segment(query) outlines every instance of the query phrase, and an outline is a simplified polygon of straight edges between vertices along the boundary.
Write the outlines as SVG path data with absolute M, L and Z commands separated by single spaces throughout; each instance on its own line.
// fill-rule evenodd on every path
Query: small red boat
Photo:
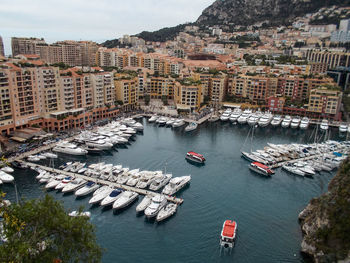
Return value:
M 206 160 L 203 155 L 199 154 L 195 152 L 190 151 L 189 153 L 188 151 L 185 158 L 190 161 L 193 161 L 194 162 L 203 164 Z
M 250 169 L 251 170 L 262 175 L 266 176 L 270 176 L 275 173 L 274 172 L 273 170 L 272 170 L 267 166 L 261 163 L 257 162 L 253 162 L 249 167 Z
M 236 236 L 237 224 L 235 221 L 231 220 L 226 220 L 223 225 L 223 228 L 221 232 L 220 245 L 226 248 L 232 248 L 234 245 L 235 240 Z

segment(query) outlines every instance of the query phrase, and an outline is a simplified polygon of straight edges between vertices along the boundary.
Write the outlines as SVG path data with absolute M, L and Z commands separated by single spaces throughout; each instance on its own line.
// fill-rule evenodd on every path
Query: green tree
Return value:
M 102 249 L 97 245 L 94 226 L 92 225 L 87 217 L 70 217 L 60 202 L 56 201 L 48 194 L 44 198 L 25 201 L 20 204 L 13 204 L 9 206 L 4 206 L 0 208 L 0 214 L 2 214 L 4 219 L 3 223 L 4 233 L 8 241 L 0 245 L 0 262 L 85 262 L 101 262 Z

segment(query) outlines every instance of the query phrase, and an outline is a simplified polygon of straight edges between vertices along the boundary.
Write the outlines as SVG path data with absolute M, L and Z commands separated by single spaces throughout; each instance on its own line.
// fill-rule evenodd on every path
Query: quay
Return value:
M 56 173 L 83 179 L 89 181 L 93 181 L 99 184 L 106 185 L 107 185 L 113 188 L 120 188 L 126 190 L 135 192 L 142 195 L 149 195 L 154 196 L 159 193 L 152 191 L 138 188 L 125 185 L 122 185 L 117 183 L 99 179 L 97 178 L 93 178 L 83 175 L 75 173 L 65 171 L 54 168 L 49 167 L 27 162 L 26 162 L 22 160 L 19 161 L 31 167 L 37 167 L 43 170 Z M 168 201 L 180 205 L 185 201 L 181 198 L 177 198 L 173 196 L 171 196 L 165 195 Z

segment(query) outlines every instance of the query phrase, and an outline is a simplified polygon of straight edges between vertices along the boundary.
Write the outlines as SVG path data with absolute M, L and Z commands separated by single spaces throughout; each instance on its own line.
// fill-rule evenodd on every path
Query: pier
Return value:
M 125 185 L 122 185 L 117 183 L 99 179 L 97 178 L 93 178 L 83 175 L 75 173 L 65 171 L 57 169 L 32 163 L 21 160 L 20 162 L 21 162 L 31 167 L 37 167 L 41 169 L 46 171 L 64 175 L 83 179 L 87 181 L 93 181 L 99 184 L 106 185 L 107 185 L 113 188 L 120 188 L 124 190 L 131 191 L 135 192 L 142 195 L 147 195 L 154 196 L 159 193 L 152 191 L 138 188 Z M 165 195 L 168 201 L 180 205 L 182 204 L 184 200 L 183 199 L 172 196 Z

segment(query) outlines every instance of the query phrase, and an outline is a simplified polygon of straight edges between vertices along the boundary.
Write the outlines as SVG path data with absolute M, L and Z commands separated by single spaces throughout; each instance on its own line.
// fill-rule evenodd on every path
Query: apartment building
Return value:
M 308 108 L 308 112 L 318 114 L 316 115 L 320 117 L 324 117 L 336 119 L 340 119 L 340 109 L 342 97 L 342 93 L 339 89 L 325 87 L 322 87 L 311 90 L 309 99 Z
M 40 45 L 47 45 L 44 39 L 43 38 L 39 39 L 40 38 L 21 38 L 13 37 L 11 38 L 12 56 L 14 57 L 20 54 L 37 54 L 36 51 L 37 46 Z
M 10 81 L 11 75 L 9 71 L 4 69 L 0 69 L 0 132 L 2 135 L 7 134 L 14 130 L 14 122 L 12 109 L 11 104 L 11 90 Z
M 204 99 L 203 90 L 202 85 L 197 83 L 176 82 L 175 85 L 175 91 L 174 98 L 176 104 L 178 108 L 187 108 L 187 107 L 192 111 L 198 111 L 200 108 L 200 106 Z
M 132 109 L 136 107 L 137 107 L 138 103 L 139 96 L 138 95 L 138 84 L 139 80 L 138 77 L 131 77 L 133 76 L 127 77 L 123 76 L 121 77 L 115 77 L 114 81 L 115 89 L 115 97 L 117 101 L 121 102 L 124 108 L 127 109 Z
M 312 62 L 325 63 L 327 64 L 328 68 L 332 69 L 340 66 L 345 67 L 350 67 L 350 53 L 337 51 L 316 50 L 308 50 L 306 53 L 306 57 L 308 61 Z
M 209 82 L 209 91 L 208 93 L 210 100 L 211 103 L 216 103 L 221 102 L 223 101 L 226 94 L 226 89 L 227 81 L 226 74 L 220 73 L 222 74 L 210 77 Z
M 4 47 L 3 40 L 1 36 L 0 37 L 0 56 L 5 56 Z
M 162 97 L 166 97 L 167 99 L 172 100 L 174 99 L 174 90 L 175 80 L 171 78 L 159 77 L 150 77 L 146 79 L 145 88 L 145 92 L 144 90 L 145 95 L 149 95 L 151 99 L 162 99 Z

